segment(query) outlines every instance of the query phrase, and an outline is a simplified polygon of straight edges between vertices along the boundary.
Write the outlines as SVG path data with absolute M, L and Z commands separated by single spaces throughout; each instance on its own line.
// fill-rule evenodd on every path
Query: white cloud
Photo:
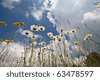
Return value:
M 54 18 L 51 12 L 48 12 L 47 15 L 47 17 L 52 24 L 53 22 L 54 27 L 56 23 Z
M 73 3 L 73 8 L 77 8 L 82 7 L 82 6 L 85 2 L 87 0 L 74 0 Z
M 67 19 L 68 19 L 72 22 L 70 23 L 75 23 L 75 24 L 80 21 L 81 18 L 84 11 L 84 9 L 83 9 L 85 6 L 86 0 L 82 1 L 84 0 L 60 0 L 62 1 L 58 0 L 56 0 L 52 3 L 55 3 L 55 7 L 53 9 L 49 10 L 52 14 L 54 16 L 54 20 L 56 20 L 57 31 L 59 31 L 60 28 L 62 28 L 66 30 L 66 29 L 70 29 L 71 28 L 68 24 Z M 77 17 L 77 21 L 76 19 Z
M 40 21 L 42 17 L 44 12 L 46 11 L 44 10 L 46 10 L 50 11 L 56 7 L 57 1 L 58 0 L 45 0 L 42 2 L 43 1 L 38 2 L 39 8 L 38 10 L 35 3 L 34 2 L 33 6 L 32 6 L 28 9 L 31 9 L 29 11 L 26 16 L 27 18 L 27 15 L 30 16 L 28 14 L 32 15 L 35 19 L 39 21 L 39 19 Z
M 11 9 L 15 8 L 16 5 L 19 5 L 22 0 L 3 0 L 2 5 L 2 6 L 6 8 Z
M 33 10 L 32 9 L 31 14 L 36 20 L 40 20 L 42 18 L 43 14 L 44 13 L 40 10 Z
M 99 38 L 98 36 L 100 33 L 100 26 L 99 28 L 100 24 L 100 11 L 94 10 L 92 11 L 91 11 L 84 13 L 83 18 L 81 22 L 83 24 L 87 24 L 88 27 L 83 26 L 82 28 L 81 26 L 81 30 L 79 34 L 80 34 L 81 37 L 83 33 L 84 37 L 85 35 L 90 33 L 96 36 L 93 36 L 94 39 L 98 41 L 100 41 L 100 38 L 99 40 L 100 35 Z
M 45 8 L 47 10 L 51 10 L 55 8 L 57 4 L 58 0 L 45 0 L 43 3 L 43 8 Z
M 43 2 L 43 6 L 44 8 L 48 8 L 49 1 L 47 0 L 46 0 Z
M 82 23 L 88 23 L 88 22 L 96 20 L 96 21 L 100 21 L 100 12 L 95 10 L 91 11 L 93 12 L 86 12 L 83 16 L 83 17 Z
M 29 13 L 27 11 L 25 16 L 28 18 L 29 18 Z
M 51 8 L 49 9 L 54 9 L 56 7 L 57 3 L 58 0 L 50 0 L 50 2 Z

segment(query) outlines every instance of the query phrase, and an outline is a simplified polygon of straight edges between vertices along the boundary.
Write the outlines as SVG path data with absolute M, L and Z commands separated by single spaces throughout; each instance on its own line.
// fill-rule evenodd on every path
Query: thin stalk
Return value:
M 32 65 L 32 63 L 34 52 L 34 45 L 32 43 L 32 47 L 31 54 L 29 60 L 29 67 L 33 66 Z
M 24 66 L 27 66 L 26 54 L 26 48 L 24 46 Z

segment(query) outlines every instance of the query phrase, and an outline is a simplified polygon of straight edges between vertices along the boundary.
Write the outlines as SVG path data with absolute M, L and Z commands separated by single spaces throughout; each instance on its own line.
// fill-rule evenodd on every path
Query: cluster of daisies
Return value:
M 44 26 L 36 26 L 36 25 L 31 25 L 30 30 L 24 30 L 22 32 L 23 35 L 26 35 L 27 37 L 30 37 L 30 38 L 35 39 L 36 37 L 35 34 L 32 31 L 41 31 L 42 32 L 42 31 L 45 31 L 45 27 Z M 30 31 L 31 30 L 31 31 Z

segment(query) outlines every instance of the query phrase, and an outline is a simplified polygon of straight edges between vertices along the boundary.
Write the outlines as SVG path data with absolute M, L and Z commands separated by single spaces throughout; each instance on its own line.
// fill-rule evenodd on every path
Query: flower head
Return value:
M 100 8 L 100 3 L 97 3 L 96 6 L 96 8 Z
M 62 39 L 61 35 L 57 35 L 59 36 L 56 36 L 58 41 L 61 41 Z
M 1 21 L 0 24 L 2 26 L 7 26 L 7 23 L 3 21 Z
M 33 35 L 33 33 L 29 30 L 25 30 L 21 32 L 23 33 L 21 34 L 28 36 L 28 37 L 32 37 Z
M 61 28 L 61 30 L 60 28 L 61 33 L 65 30 Z
M 88 40 L 92 38 L 93 35 L 91 34 L 87 34 L 84 38 L 84 40 Z
M 78 41 L 77 43 L 75 40 L 74 45 L 78 45 Z
M 7 44 L 15 42 L 12 40 L 4 40 L 3 42 L 7 43 Z
M 45 47 L 46 43 L 45 42 L 41 42 L 40 44 L 39 42 L 39 46 L 44 47 Z
M 38 31 L 38 26 L 32 25 L 31 26 L 31 30 L 34 31 Z
M 35 38 L 37 37 L 33 34 L 33 35 L 30 37 L 34 39 Z
M 41 26 L 39 26 L 38 29 L 40 31 L 44 31 L 45 29 L 45 27 Z
M 34 46 L 38 43 L 36 42 L 35 42 L 31 40 L 30 39 L 29 44 L 30 44 Z
M 73 33 L 76 33 L 76 29 L 73 29 L 69 32 Z
M 15 22 L 14 21 L 13 26 L 18 27 L 25 25 L 24 22 Z
M 54 39 L 55 38 L 52 32 L 51 32 L 47 33 L 47 34 L 50 39 Z
M 70 31 L 66 31 L 65 34 L 68 34 L 66 35 L 70 34 Z
M 49 36 L 49 37 L 54 35 L 52 34 L 54 33 L 50 32 L 46 34 Z

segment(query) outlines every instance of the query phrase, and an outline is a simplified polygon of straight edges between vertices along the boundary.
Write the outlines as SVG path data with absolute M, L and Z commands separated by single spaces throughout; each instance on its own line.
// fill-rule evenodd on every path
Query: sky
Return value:
M 90 34 L 92 34 L 94 39 L 99 42 L 100 42 L 100 8 L 96 8 L 96 3 L 100 2 L 100 0 L 0 0 L 0 22 L 3 21 L 5 21 L 8 25 L 5 27 L 0 26 L 0 39 L 6 40 L 4 39 L 13 40 L 14 40 L 15 43 L 9 44 L 9 50 L 12 50 L 8 53 L 16 53 L 16 54 L 12 56 L 22 56 L 20 55 L 24 50 L 24 46 L 23 46 L 18 43 L 26 44 L 30 39 L 30 37 L 27 37 L 22 34 L 22 31 L 27 30 L 29 30 L 35 34 L 36 36 L 35 42 L 36 41 L 38 44 L 41 40 L 42 37 L 42 41 L 46 42 L 48 45 L 46 46 L 51 46 L 48 44 L 50 40 L 48 36 L 47 35 L 48 32 L 52 32 L 54 35 L 58 35 L 60 31 L 60 29 L 64 29 L 64 32 L 70 31 L 72 29 L 77 29 L 76 34 L 78 37 L 78 38 L 83 40 L 85 35 Z M 30 29 L 31 25 L 39 26 L 43 26 L 45 27 L 45 31 L 42 32 L 38 31 L 33 32 Z M 66 45 L 67 43 L 70 50 L 69 51 L 73 54 L 77 53 L 73 48 L 69 42 L 67 41 L 70 39 L 67 35 L 66 38 Z M 12 25 L 15 22 L 23 22 L 26 24 L 22 27 L 17 28 Z M 0 52 L 4 45 L 0 43 Z M 36 52 L 40 50 L 38 48 L 36 45 Z M 87 24 L 88 28 L 84 25 Z M 99 37 L 96 35 L 97 33 L 99 36 Z M 12 58 L 11 58 L 12 60 L 14 59 Z M 10 60 L 5 60 L 8 61 Z M 7 59 L 9 59 L 8 57 Z M 8 63 L 7 61 L 6 63 Z
M 38 37 L 36 40 L 39 41 L 39 35 L 40 36 L 42 36 L 43 40 L 48 42 L 49 40 L 48 36 L 47 35 L 48 32 L 53 32 L 55 36 L 56 35 L 58 34 L 60 29 L 62 28 L 66 31 L 70 30 L 72 28 L 80 28 L 80 31 L 77 32 L 77 35 L 79 35 L 79 37 L 83 39 L 83 35 L 84 36 L 88 33 L 93 33 L 84 26 L 84 24 L 88 24 L 88 26 L 98 34 L 100 34 L 100 21 L 100 10 L 98 9 L 96 9 L 96 5 L 93 4 L 100 1 L 100 0 L 0 0 L 0 21 L 4 21 L 7 22 L 8 26 L 0 29 L 0 38 L 5 39 L 13 39 L 17 42 L 22 42 L 27 41 L 28 38 L 27 38 L 20 33 L 20 29 L 16 28 L 12 26 L 12 23 L 19 21 L 20 22 L 24 22 L 25 24 L 22 29 L 23 30 L 30 30 L 30 26 L 33 25 L 39 26 L 43 26 L 47 29 L 43 32 L 34 32 Z M 68 24 L 68 20 L 70 21 L 71 25 Z M 97 36 L 96 39 L 98 39 L 99 40 Z

